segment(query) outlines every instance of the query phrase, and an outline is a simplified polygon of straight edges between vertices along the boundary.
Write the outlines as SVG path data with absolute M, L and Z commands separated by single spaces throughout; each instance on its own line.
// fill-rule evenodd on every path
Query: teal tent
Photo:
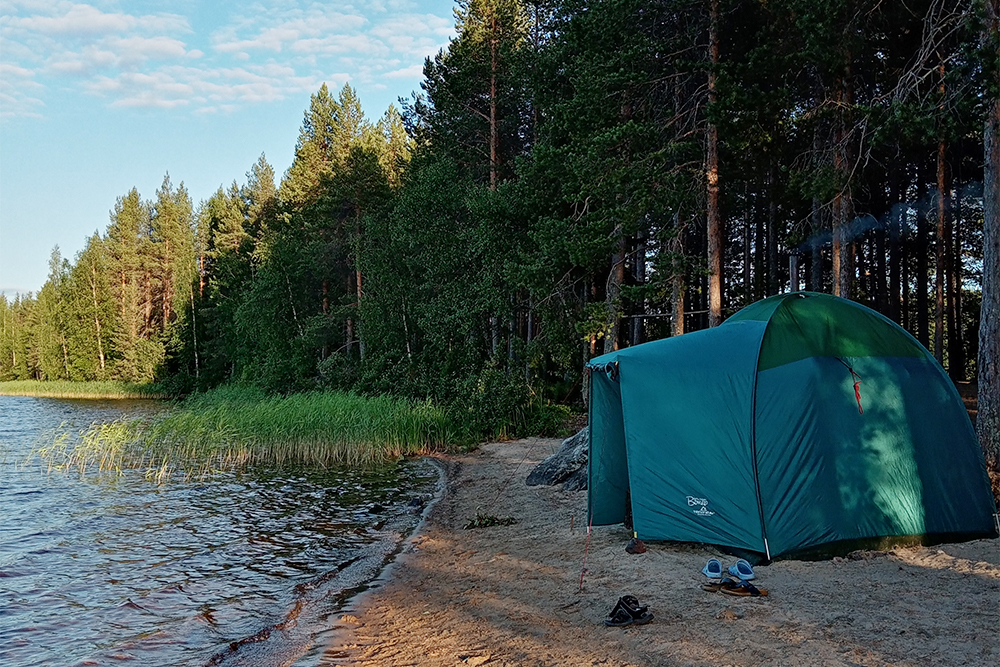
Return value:
M 769 558 L 838 543 L 890 536 L 936 536 L 940 539 L 995 535 L 994 504 L 982 454 L 960 395 L 941 367 L 914 338 L 890 320 L 858 303 L 824 294 L 801 292 L 771 297 L 746 307 L 718 327 L 622 349 L 593 359 L 588 365 L 590 401 L 589 515 L 594 526 L 623 522 L 629 503 L 635 532 L 640 539 L 708 543 Z

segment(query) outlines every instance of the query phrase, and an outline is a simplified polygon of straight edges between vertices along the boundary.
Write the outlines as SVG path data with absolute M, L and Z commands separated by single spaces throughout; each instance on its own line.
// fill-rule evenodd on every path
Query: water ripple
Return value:
M 0 396 L 0 584 L 0 664 L 10 667 L 63 664 L 110 665 L 133 659 L 144 665 L 282 665 L 307 652 L 315 636 L 324 630 L 344 597 L 375 576 L 417 519 L 404 505 L 415 495 L 427 493 L 438 475 L 423 462 L 409 462 L 372 472 L 259 467 L 244 472 L 219 473 L 210 478 L 156 485 L 136 470 L 117 475 L 50 473 L 38 466 L 21 466 L 39 434 L 67 422 L 83 429 L 92 422 L 164 409 L 154 402 L 71 401 Z

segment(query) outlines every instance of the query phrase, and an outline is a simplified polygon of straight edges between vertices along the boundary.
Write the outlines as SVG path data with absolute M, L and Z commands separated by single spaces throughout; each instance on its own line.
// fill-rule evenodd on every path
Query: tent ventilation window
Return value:
M 619 371 L 617 362 L 610 362 L 601 367 L 599 365 L 598 369 L 604 371 L 612 381 L 617 382 L 619 378 Z

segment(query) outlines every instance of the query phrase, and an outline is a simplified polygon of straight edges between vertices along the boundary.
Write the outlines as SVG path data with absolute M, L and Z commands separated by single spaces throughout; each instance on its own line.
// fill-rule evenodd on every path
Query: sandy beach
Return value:
M 326 665 L 486 665 L 495 666 L 598 665 L 614 667 L 655 665 L 714 666 L 992 666 L 1000 663 L 1000 539 L 859 553 L 850 558 L 816 562 L 787 560 L 756 568 L 758 586 L 769 589 L 768 597 L 740 598 L 702 591 L 702 567 L 710 556 L 730 565 L 736 558 L 702 545 L 652 543 L 645 554 L 629 555 L 624 548 L 630 536 L 622 526 L 594 527 L 587 547 L 586 492 L 565 492 L 557 487 L 527 487 L 523 481 L 533 467 L 559 447 L 559 440 L 531 439 L 485 445 L 469 455 L 437 457 L 446 470 L 448 487 L 378 584 L 351 602 L 339 618 L 333 639 L 322 661 Z M 608 628 L 602 621 L 623 594 L 635 595 L 656 617 L 649 625 Z M 516 525 L 463 529 L 478 512 L 517 519 Z M 585 550 L 587 563 L 580 590 Z

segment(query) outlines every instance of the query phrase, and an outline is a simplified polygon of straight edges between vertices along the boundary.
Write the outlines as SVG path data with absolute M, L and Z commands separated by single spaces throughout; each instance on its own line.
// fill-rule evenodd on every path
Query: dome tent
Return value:
M 838 542 L 890 536 L 993 536 L 995 508 L 982 454 L 961 398 L 941 367 L 916 340 L 896 324 L 858 303 L 824 294 L 803 292 L 773 296 L 744 308 L 721 326 L 623 349 L 590 361 L 588 517 L 594 526 L 623 522 L 629 505 L 638 538 L 709 543 L 770 558 Z

